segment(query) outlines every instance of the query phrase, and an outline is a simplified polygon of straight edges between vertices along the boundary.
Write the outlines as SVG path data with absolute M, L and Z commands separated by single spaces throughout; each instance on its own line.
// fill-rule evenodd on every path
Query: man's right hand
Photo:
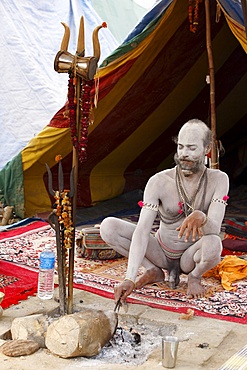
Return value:
M 127 296 L 131 294 L 131 293 L 135 287 L 134 283 L 132 281 L 128 280 L 124 280 L 122 283 L 114 287 L 115 302 L 117 302 L 120 298 L 121 296 L 121 302 L 123 305 L 126 301 Z

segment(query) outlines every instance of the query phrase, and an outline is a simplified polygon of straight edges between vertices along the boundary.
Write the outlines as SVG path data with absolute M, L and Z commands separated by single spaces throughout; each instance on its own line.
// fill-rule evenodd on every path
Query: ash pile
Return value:
M 135 324 L 133 327 L 124 326 L 118 326 L 113 336 L 109 342 L 101 351 L 98 355 L 91 358 L 91 359 L 98 360 L 102 363 L 121 364 L 136 365 L 140 365 L 144 363 L 155 348 L 161 346 L 161 340 L 164 335 L 172 335 L 176 329 L 172 326 L 167 326 L 160 328 L 151 326 L 147 326 Z

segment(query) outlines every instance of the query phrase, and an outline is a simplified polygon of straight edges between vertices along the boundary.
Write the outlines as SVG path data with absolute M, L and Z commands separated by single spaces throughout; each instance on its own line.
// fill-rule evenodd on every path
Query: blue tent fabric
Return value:
M 140 34 L 146 27 L 148 25 L 155 19 L 164 12 L 172 2 L 174 0 L 165 0 L 161 1 L 148 12 L 133 30 L 126 38 L 123 42 L 123 44 L 128 42 L 136 36 Z
M 229 0 L 219 0 L 220 4 L 224 7 L 225 10 L 231 18 L 232 18 L 237 22 L 243 26 L 244 26 L 244 22 L 243 11 L 242 7 L 241 0 L 233 0 L 235 1 Z

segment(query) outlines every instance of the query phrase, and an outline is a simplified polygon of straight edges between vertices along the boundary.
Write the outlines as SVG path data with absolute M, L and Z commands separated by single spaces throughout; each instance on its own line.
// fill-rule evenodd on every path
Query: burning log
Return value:
M 79 312 L 64 316 L 55 321 L 48 327 L 46 337 L 46 346 L 52 353 L 64 358 L 76 357 L 80 356 L 87 357 L 91 357 L 97 355 L 103 347 L 107 344 L 114 334 L 118 323 L 118 317 L 117 313 L 108 311 L 99 311 L 91 309 L 86 309 Z

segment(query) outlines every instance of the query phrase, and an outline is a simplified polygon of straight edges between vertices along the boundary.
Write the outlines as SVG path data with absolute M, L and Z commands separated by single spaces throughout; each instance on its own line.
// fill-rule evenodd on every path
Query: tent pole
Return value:
M 210 106 L 211 124 L 211 128 L 213 136 L 213 143 L 211 151 L 211 163 L 210 167 L 214 169 L 219 168 L 218 157 L 217 152 L 216 129 L 216 119 L 215 96 L 215 84 L 214 65 L 212 49 L 211 38 L 211 33 L 210 10 L 210 0 L 205 0 L 205 4 L 206 26 L 206 43 L 208 58 L 209 71 L 210 83 Z

